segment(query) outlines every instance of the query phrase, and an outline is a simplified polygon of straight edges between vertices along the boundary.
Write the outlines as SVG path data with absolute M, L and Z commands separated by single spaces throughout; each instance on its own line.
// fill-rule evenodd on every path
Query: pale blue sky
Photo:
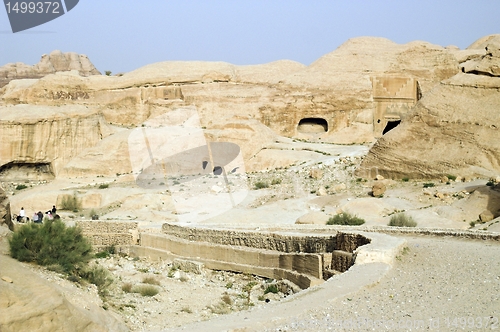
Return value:
M 444 46 L 455 45 L 463 49 L 484 35 L 500 33 L 500 0 L 331 0 L 167 0 L 80 0 L 79 4 L 71 11 L 57 19 L 24 32 L 12 34 L 5 9 L 0 8 L 0 66 L 10 62 L 23 62 L 31 65 L 37 63 L 42 55 L 56 49 L 86 54 L 100 71 L 110 70 L 114 73 L 130 71 L 150 63 L 171 60 L 191 60 L 224 61 L 236 64 L 257 64 L 283 59 L 294 60 L 308 65 L 323 55 L 334 50 L 349 38 L 361 36 L 374 36 L 385 37 L 399 43 L 421 40 Z

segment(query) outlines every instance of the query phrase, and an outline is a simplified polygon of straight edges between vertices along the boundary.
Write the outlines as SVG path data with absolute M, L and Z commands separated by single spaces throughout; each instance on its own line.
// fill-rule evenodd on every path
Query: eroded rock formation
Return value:
M 21 63 L 10 63 L 0 67 L 0 88 L 8 84 L 11 80 L 31 78 L 38 78 L 61 71 L 67 71 L 74 70 L 78 71 L 80 75 L 85 76 L 96 75 L 100 75 L 100 73 L 90 61 L 86 55 L 71 52 L 63 53 L 58 50 L 54 50 L 49 55 L 43 54 L 39 63 L 32 66 Z
M 404 118 L 400 125 L 380 139 L 371 150 L 364 161 L 359 174 L 371 174 L 375 172 L 394 178 L 412 177 L 417 178 L 438 178 L 443 175 L 452 174 L 463 176 L 473 176 L 477 175 L 488 176 L 498 174 L 500 170 L 500 134 L 499 130 L 500 116 L 500 36 L 488 38 L 483 55 L 473 57 L 461 64 L 461 72 L 446 80 L 424 95 L 409 115 Z
M 19 179 L 23 180 L 35 176 L 34 180 L 44 179 L 56 176 L 61 168 L 87 148 L 95 146 L 102 138 L 107 136 L 110 132 L 100 113 L 94 109 L 90 109 L 82 105 L 49 106 L 37 105 L 10 105 L 8 106 L 0 106 L 0 172 L 3 178 L 14 180 Z M 24 168 L 20 173 L 18 168 Z

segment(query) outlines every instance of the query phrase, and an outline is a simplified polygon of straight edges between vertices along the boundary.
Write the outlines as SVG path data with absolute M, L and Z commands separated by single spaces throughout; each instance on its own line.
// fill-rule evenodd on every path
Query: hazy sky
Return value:
M 38 62 L 41 56 L 56 49 L 66 52 L 71 51 L 87 55 L 100 71 L 110 70 L 114 73 L 130 71 L 150 63 L 171 60 L 191 60 L 224 61 L 236 64 L 257 64 L 283 59 L 294 60 L 308 65 L 323 55 L 334 50 L 349 38 L 361 36 L 374 36 L 385 37 L 399 43 L 421 40 L 444 46 L 455 45 L 463 49 L 481 37 L 489 34 L 500 33 L 500 1 L 493 0 L 299 0 L 145 0 L 80 0 L 79 4 L 68 13 L 52 21 L 24 32 L 12 33 L 5 9 L 0 8 L 0 66 L 10 62 L 22 62 L 32 65 Z

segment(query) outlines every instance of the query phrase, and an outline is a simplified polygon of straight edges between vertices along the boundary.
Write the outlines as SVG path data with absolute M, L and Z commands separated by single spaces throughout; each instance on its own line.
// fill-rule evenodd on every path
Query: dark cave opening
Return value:
M 328 131 L 328 123 L 325 119 L 321 118 L 304 118 L 300 120 L 297 128 L 299 132 L 306 133 L 323 133 Z
M 396 127 L 400 124 L 401 120 L 397 120 L 393 121 L 388 121 L 386 127 L 384 129 L 382 134 L 384 135 L 388 132 Z

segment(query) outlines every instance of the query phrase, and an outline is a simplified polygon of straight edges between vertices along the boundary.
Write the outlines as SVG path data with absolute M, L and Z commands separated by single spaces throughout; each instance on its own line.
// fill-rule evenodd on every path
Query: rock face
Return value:
M 10 203 L 8 198 L 6 195 L 4 190 L 0 187 L 0 225 L 5 224 L 6 224 L 12 232 L 14 230 L 14 226 L 12 220 L 10 208 Z
M 399 119 L 417 100 L 419 95 L 428 91 L 441 80 L 451 77 L 458 72 L 457 50 L 451 50 L 424 42 L 416 42 L 400 45 L 383 38 L 364 37 L 351 39 L 334 51 L 324 56 L 308 67 L 292 61 L 279 61 L 267 64 L 251 66 L 237 66 L 222 62 L 164 62 L 148 65 L 118 77 L 92 76 L 86 77 L 48 76 L 21 90 L 13 87 L 5 90 L 3 98 L 8 103 L 39 103 L 51 105 L 72 102 L 84 102 L 97 108 L 103 113 L 107 121 L 121 125 L 136 126 L 153 117 L 179 107 L 195 105 L 200 114 L 202 125 L 210 129 L 213 124 L 240 119 L 258 120 L 280 135 L 341 143 L 371 142 L 381 134 L 387 122 Z M 384 100 L 386 104 L 376 106 Z
M 57 284 L 41 278 L 15 260 L 2 254 L 0 258 L 2 269 L 2 275 L 14 281 L 10 283 L 0 280 L 0 309 L 2 313 L 0 317 L 0 325 L 3 331 L 36 331 L 40 332 L 49 331 L 128 331 L 127 327 L 111 314 L 100 307 L 97 303 L 86 302 L 82 294 L 70 293 L 68 289 L 62 289 Z
M 38 78 L 60 71 L 64 71 L 77 70 L 81 76 L 100 75 L 100 73 L 90 61 L 86 55 L 82 55 L 72 52 L 63 53 L 60 51 L 56 50 L 47 55 L 42 55 L 40 62 L 32 66 L 27 65 L 23 63 L 10 63 L 0 67 L 0 88 L 8 84 L 11 80 L 31 78 Z
M 3 177 L 14 181 L 18 176 L 23 180 L 30 177 L 34 180 L 44 179 L 56 176 L 62 167 L 87 148 L 94 146 L 109 133 L 107 126 L 98 112 L 81 105 L 70 105 L 58 107 L 52 106 L 24 105 L 17 105 L 13 106 L 0 106 L 0 173 Z
M 500 170 L 500 134 L 499 130 L 500 116 L 500 74 L 498 70 L 500 62 L 500 36 L 489 39 L 484 55 L 471 58 L 460 65 L 462 72 L 444 81 L 423 96 L 411 113 L 406 116 L 398 127 L 389 132 L 374 145 L 365 159 L 358 173 L 360 175 L 372 172 L 375 169 L 384 176 L 395 178 L 409 177 L 414 178 L 439 178 L 448 174 L 459 176 L 489 176 L 498 174 Z
M 67 164 L 65 172 L 68 176 L 89 174 L 89 165 L 99 166 L 98 174 L 128 173 L 129 167 L 123 159 L 126 146 L 126 133 L 102 143 L 97 148 L 98 136 L 107 137 L 101 121 L 97 126 L 96 117 L 102 116 L 105 122 L 120 126 L 140 127 L 176 110 L 191 107 L 195 108 L 207 139 L 211 141 L 229 141 L 240 145 L 245 161 L 253 165 L 249 170 L 265 169 L 270 163 L 260 161 L 257 155 L 273 142 L 275 134 L 291 137 L 337 143 L 353 143 L 372 142 L 386 131 L 388 125 L 396 125 L 419 99 L 441 81 L 459 72 L 459 63 L 472 60 L 485 55 L 485 50 L 471 49 L 466 52 L 422 42 L 414 42 L 402 45 L 383 38 L 363 37 L 349 40 L 334 51 L 322 57 L 309 66 L 286 60 L 255 66 L 238 66 L 222 62 L 164 62 L 148 65 L 118 77 L 96 75 L 93 67 L 79 56 L 54 51 L 31 69 L 44 77 L 37 79 L 14 80 L 0 90 L 0 104 L 13 105 L 26 104 L 25 118 L 33 117 L 28 132 L 37 132 L 34 142 L 43 142 L 54 126 L 48 122 L 40 122 L 40 117 L 27 109 L 46 106 L 59 108 L 84 107 L 88 109 L 88 117 L 93 117 L 93 127 L 75 129 L 76 120 L 60 121 L 58 129 L 64 145 L 49 139 L 47 146 L 29 145 L 37 155 L 18 143 L 19 132 L 13 136 L 11 130 L 2 132 L 0 166 L 12 163 L 46 163 L 56 175 Z M 118 147 L 105 156 L 97 150 L 104 147 Z M 89 131 L 90 138 L 78 143 L 83 137 L 82 130 Z M 21 70 L 19 75 L 10 77 L 30 77 L 28 72 Z M 75 72 L 60 72 L 69 69 L 79 71 L 80 75 Z M 68 138 L 74 148 L 68 149 Z M 72 161 L 77 155 L 81 162 Z M 67 152 L 56 152 L 59 148 Z M 24 135 L 22 141 L 30 138 Z

